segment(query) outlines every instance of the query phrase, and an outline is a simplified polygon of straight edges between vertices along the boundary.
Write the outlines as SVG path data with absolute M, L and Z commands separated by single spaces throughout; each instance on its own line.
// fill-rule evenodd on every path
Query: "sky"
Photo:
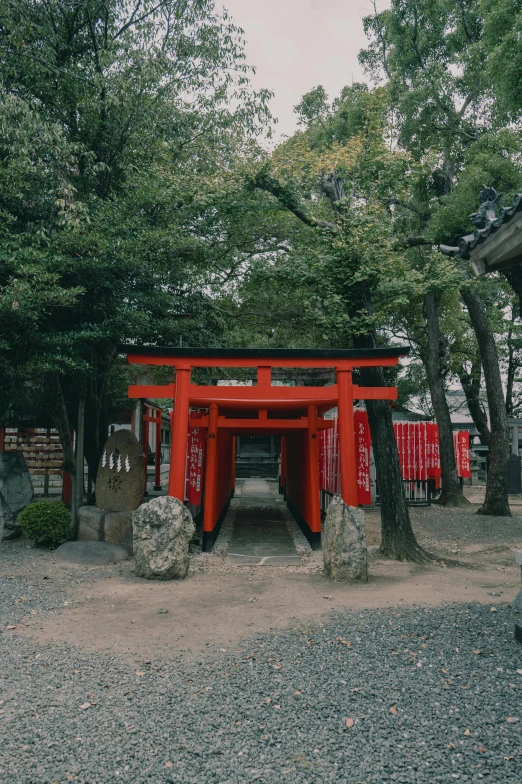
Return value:
M 280 120 L 275 128 L 276 139 L 293 133 L 297 128 L 293 107 L 298 104 L 302 95 L 321 83 L 331 97 L 337 96 L 344 85 L 365 80 L 357 59 L 358 51 L 367 45 L 361 19 L 372 12 L 371 0 L 221 0 L 221 4 L 227 8 L 235 22 L 245 33 L 247 62 L 256 67 L 256 74 L 252 80 L 254 87 L 270 89 L 274 94 L 271 104 L 272 114 Z M 388 7 L 390 0 L 377 0 L 378 11 Z

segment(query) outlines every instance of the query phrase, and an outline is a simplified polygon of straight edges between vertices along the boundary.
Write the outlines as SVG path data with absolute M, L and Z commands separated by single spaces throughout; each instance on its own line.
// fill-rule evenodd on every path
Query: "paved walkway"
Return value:
M 289 565 L 300 561 L 293 538 L 291 536 L 284 519 L 283 512 L 270 490 L 267 482 L 262 479 L 248 479 L 243 481 L 242 488 L 227 556 L 227 560 L 246 565 Z

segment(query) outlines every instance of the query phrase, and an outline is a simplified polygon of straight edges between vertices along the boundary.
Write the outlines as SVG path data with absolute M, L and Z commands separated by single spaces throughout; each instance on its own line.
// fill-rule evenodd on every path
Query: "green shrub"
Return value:
M 54 548 L 71 538 L 71 514 L 63 503 L 42 500 L 33 503 L 24 508 L 18 518 L 18 522 L 24 535 L 35 544 Z

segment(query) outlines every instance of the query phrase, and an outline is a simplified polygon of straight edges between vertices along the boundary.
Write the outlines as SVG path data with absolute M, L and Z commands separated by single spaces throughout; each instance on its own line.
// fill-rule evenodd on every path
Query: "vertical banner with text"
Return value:
M 193 427 L 189 427 L 188 450 L 187 483 L 187 496 L 189 504 L 197 506 L 201 505 L 203 477 L 204 448 L 207 428 Z
M 358 500 L 358 505 L 371 505 L 370 473 L 370 456 L 371 440 L 367 412 L 360 410 L 354 410 L 355 439 L 356 457 Z

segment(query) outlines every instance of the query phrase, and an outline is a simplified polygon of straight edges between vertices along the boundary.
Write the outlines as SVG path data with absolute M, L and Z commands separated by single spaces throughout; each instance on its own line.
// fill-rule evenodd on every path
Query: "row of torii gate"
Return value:
M 237 435 L 275 435 L 283 437 L 283 469 L 285 473 L 286 498 L 290 508 L 313 546 L 319 546 L 321 534 L 318 431 L 332 427 L 332 421 L 323 418 L 323 413 L 338 406 L 341 494 L 347 504 L 357 506 L 357 487 L 353 401 L 374 399 L 396 400 L 396 387 L 362 387 L 353 383 L 352 373 L 355 368 L 374 366 L 396 366 L 400 356 L 408 355 L 408 348 L 356 349 L 215 349 L 123 346 L 129 363 L 150 366 L 171 366 L 175 372 L 173 383 L 165 385 L 131 385 L 128 397 L 136 399 L 173 399 L 172 436 L 168 494 L 185 502 L 185 479 L 189 425 L 207 428 L 206 465 L 204 487 L 203 550 L 211 550 L 234 490 L 235 474 L 234 442 Z M 252 386 L 195 385 L 190 378 L 193 368 L 257 368 L 257 384 Z M 273 367 L 286 368 L 335 368 L 336 383 L 329 386 L 272 386 Z M 191 409 L 208 409 L 208 414 L 195 413 Z

